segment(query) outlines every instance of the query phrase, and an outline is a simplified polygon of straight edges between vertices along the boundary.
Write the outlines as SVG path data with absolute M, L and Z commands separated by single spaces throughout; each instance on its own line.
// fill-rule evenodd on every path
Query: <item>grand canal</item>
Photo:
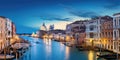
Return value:
M 68 47 L 63 44 L 59 42 L 54 41 L 45 39 L 41 40 L 43 39 L 34 38 L 25 36 L 20 36 L 23 38 L 27 40 L 31 43 L 31 46 L 23 56 L 18 59 L 21 60 L 106 60 L 104 59 L 98 59 L 96 55 L 96 52 L 92 51 L 78 51 L 78 49 L 70 47 Z

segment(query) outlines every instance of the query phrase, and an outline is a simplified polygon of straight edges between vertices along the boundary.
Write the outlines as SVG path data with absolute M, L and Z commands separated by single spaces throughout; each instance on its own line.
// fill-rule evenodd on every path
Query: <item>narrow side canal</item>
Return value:
M 92 51 L 78 51 L 78 49 L 70 47 L 68 47 L 63 44 L 62 43 L 50 40 L 44 40 L 36 38 L 29 37 L 25 36 L 20 36 L 23 38 L 29 41 L 30 43 L 31 41 L 31 46 L 21 58 L 18 59 L 21 60 L 106 60 L 104 59 L 98 59 L 96 55 L 96 52 Z

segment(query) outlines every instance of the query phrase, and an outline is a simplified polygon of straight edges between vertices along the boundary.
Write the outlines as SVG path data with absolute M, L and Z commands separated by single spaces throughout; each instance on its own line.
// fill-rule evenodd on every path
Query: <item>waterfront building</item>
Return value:
M 7 41 L 6 42 L 8 47 L 10 44 L 10 40 L 12 37 L 12 21 L 10 19 L 6 18 L 6 23 L 7 27 L 6 25 L 7 36 L 6 37 Z
M 113 22 L 112 18 L 109 18 L 109 19 L 103 22 L 100 27 L 101 29 L 100 35 L 102 42 L 101 40 L 102 46 L 102 48 L 107 49 L 112 51 L 113 47 Z
M 85 24 L 87 21 L 88 20 L 81 21 L 83 20 L 80 21 L 76 21 L 72 23 L 67 25 L 66 28 L 66 34 L 70 36 L 72 39 L 73 37 L 75 41 L 74 42 L 75 46 L 77 43 L 79 46 L 80 42 L 81 42 L 85 39 L 84 37 L 79 37 L 81 33 L 85 33 L 85 27 L 86 29 Z M 73 43 L 73 42 L 72 41 L 72 43 Z M 82 40 L 82 41 L 81 41 L 81 40 Z
M 36 33 L 37 37 L 42 38 L 43 38 L 43 36 L 47 34 L 47 28 L 44 22 L 42 26 L 40 26 L 40 28 Z
M 43 24 L 40 28 L 40 30 L 47 31 L 47 28 L 44 22 Z
M 16 30 L 15 26 L 10 19 L 7 18 L 3 16 L 0 16 L 0 50 L 4 48 L 5 47 L 10 45 L 10 41 L 13 37 L 14 36 L 16 35 Z
M 10 44 L 14 43 L 16 40 L 15 39 L 17 38 L 16 31 L 16 27 L 14 23 L 12 22 L 11 21 L 12 25 L 11 28 L 12 26 L 12 38 L 10 40 Z
M 16 27 L 14 23 L 12 21 L 12 38 L 15 37 L 16 33 Z
M 113 14 L 113 29 L 114 27 L 113 32 L 113 43 L 114 47 L 113 45 L 113 51 L 116 52 L 120 53 L 120 44 L 119 46 L 120 42 L 119 44 L 120 40 L 120 13 L 115 13 L 117 14 Z
M 79 34 L 79 38 L 78 41 L 79 39 L 79 44 L 81 44 L 85 43 L 86 33 L 84 32 Z
M 65 31 L 66 30 L 61 30 L 58 29 L 54 30 L 50 30 L 49 32 L 50 36 L 51 34 L 54 39 L 64 41 L 65 39 L 65 34 L 66 36 Z
M 36 33 L 33 32 L 31 36 L 34 37 L 38 37 Z
M 97 25 L 98 25 L 97 20 L 90 20 L 86 22 L 86 32 L 85 30 L 86 34 L 86 44 L 89 46 L 93 46 L 94 43 L 92 42 L 98 39 L 98 34 L 97 36 L 98 32 Z
M 52 25 L 50 25 L 49 30 L 54 30 L 54 24 Z
M 6 18 L 2 16 L 0 16 L 0 50 L 4 48 L 6 44 L 6 33 L 7 35 L 6 26 Z
M 38 30 L 36 33 L 37 37 L 42 38 L 43 38 L 43 36 L 47 34 L 47 31 L 42 30 Z
M 102 46 L 103 47 L 102 45 L 105 45 L 102 43 L 104 40 L 102 36 L 102 39 L 100 35 L 102 31 L 102 29 L 101 28 L 104 22 L 107 21 L 111 20 L 113 19 L 109 16 L 101 16 L 103 17 L 98 17 L 94 19 L 89 20 L 86 24 L 86 43 L 93 46 L 100 47 Z M 111 38 L 112 38 L 112 37 L 111 36 Z

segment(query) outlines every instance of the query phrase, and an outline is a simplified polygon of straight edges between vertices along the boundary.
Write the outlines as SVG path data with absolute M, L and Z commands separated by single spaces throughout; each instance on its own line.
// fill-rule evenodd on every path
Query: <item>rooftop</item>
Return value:
M 109 16 L 104 16 L 102 17 L 101 18 L 101 19 L 108 20 L 112 20 L 113 18 Z
M 76 21 L 70 24 L 78 24 L 86 22 L 88 20 L 78 20 L 80 21 Z
M 7 17 L 1 16 L 0 17 L 1 18 L 5 18 Z
M 118 15 L 120 15 L 120 13 L 117 13 L 113 14 L 113 16 Z

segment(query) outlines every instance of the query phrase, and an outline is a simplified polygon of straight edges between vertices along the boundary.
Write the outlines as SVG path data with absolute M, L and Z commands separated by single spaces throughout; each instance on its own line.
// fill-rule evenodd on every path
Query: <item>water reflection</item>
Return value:
M 89 51 L 88 56 L 88 60 L 94 60 L 94 52 L 93 51 Z
M 47 38 L 43 39 L 45 44 L 46 44 L 45 49 L 47 58 L 49 58 L 49 57 L 51 54 L 51 45 L 52 47 L 51 43 L 51 39 L 45 39 Z
M 43 40 L 46 45 L 51 46 L 51 41 L 53 40 L 45 38 Z
M 69 58 L 70 48 L 68 47 L 67 46 L 65 51 L 66 53 L 66 60 L 70 59 Z
M 60 43 L 60 50 L 63 51 L 64 51 L 64 44 Z
M 59 42 L 53 41 L 49 39 L 38 39 L 30 37 L 24 37 L 22 38 L 26 39 L 31 42 L 33 46 L 31 47 L 30 48 L 19 60 L 97 60 L 96 57 L 96 52 L 92 51 L 79 51 L 75 48 L 68 47 L 63 44 Z M 36 41 L 41 42 L 39 44 L 35 43 Z M 102 60 L 104 59 L 100 59 L 98 60 Z

